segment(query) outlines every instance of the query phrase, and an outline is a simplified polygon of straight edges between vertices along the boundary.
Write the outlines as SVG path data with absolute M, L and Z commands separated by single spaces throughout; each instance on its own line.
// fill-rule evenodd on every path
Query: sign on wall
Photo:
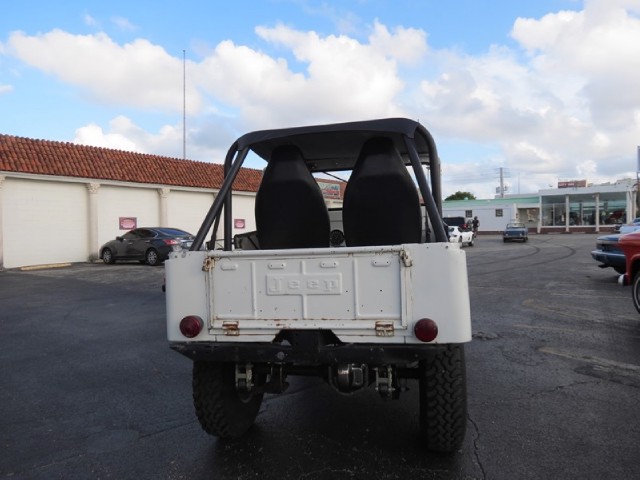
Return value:
M 137 228 L 137 217 L 119 217 L 119 229 L 122 230 L 129 230 Z
M 587 180 L 572 180 L 568 181 L 558 181 L 558 187 L 556 188 L 571 188 L 586 187 L 587 185 Z
M 323 194 L 324 198 L 331 198 L 340 199 L 340 184 L 332 183 L 328 182 L 318 181 L 318 184 Z

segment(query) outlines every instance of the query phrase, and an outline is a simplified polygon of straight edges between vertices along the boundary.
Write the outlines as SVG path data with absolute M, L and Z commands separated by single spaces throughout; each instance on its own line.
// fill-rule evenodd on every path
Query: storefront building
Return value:
M 541 232 L 546 233 L 557 231 L 572 232 L 590 232 L 613 231 L 616 225 L 627 223 L 635 218 L 637 189 L 634 180 L 630 179 L 611 184 L 585 186 L 575 185 L 549 190 L 540 191 Z
M 467 200 L 445 201 L 443 205 L 443 216 L 463 216 L 469 220 L 477 216 L 480 222 L 479 233 L 497 233 L 502 231 L 508 222 L 523 222 L 531 233 L 570 233 L 575 232 L 596 233 L 613 231 L 617 225 L 631 222 L 637 215 L 637 187 L 635 179 L 624 179 L 612 184 L 588 185 L 585 180 L 558 183 L 558 188 L 542 190 L 533 195 L 506 195 L 502 198 L 483 200 Z

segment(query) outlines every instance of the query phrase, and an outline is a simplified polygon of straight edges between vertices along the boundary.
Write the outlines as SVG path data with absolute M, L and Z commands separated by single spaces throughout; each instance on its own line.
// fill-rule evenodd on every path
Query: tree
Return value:
M 464 192 L 458 191 L 453 194 L 448 196 L 445 200 L 445 201 L 452 200 L 474 200 L 477 198 L 473 194 L 469 192 Z

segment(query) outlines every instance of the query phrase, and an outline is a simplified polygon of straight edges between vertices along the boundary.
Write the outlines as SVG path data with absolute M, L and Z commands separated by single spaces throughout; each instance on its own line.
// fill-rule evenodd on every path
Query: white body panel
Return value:
M 179 333 L 179 321 L 187 315 L 199 315 L 205 322 L 205 329 L 192 342 L 245 342 L 270 341 L 281 329 L 325 329 L 333 331 L 344 343 L 420 344 L 413 334 L 413 325 L 421 318 L 431 318 L 438 324 L 439 333 L 434 343 L 460 343 L 471 341 L 470 311 L 465 253 L 456 244 L 432 243 L 384 247 L 357 247 L 324 249 L 176 252 L 165 263 L 166 272 L 168 335 L 169 341 L 183 342 L 188 340 Z M 381 324 L 393 331 L 388 335 L 375 331 Z M 232 325 L 235 335 L 227 335 L 222 325 Z M 209 267 L 203 270 L 206 260 Z

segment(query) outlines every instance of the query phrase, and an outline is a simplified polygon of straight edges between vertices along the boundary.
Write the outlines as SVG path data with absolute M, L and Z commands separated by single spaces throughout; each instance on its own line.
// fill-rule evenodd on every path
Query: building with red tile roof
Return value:
M 0 269 L 54 263 L 80 262 L 97 259 L 100 245 L 121 234 L 125 225 L 148 226 L 170 226 L 196 233 L 223 182 L 223 165 L 70 143 L 34 139 L 0 134 Z M 254 206 L 256 193 L 262 178 L 262 170 L 242 168 L 233 184 L 233 234 L 255 230 Z M 329 207 L 340 206 L 345 183 L 330 179 L 321 179 L 320 184 Z
M 218 189 L 222 185 L 224 167 L 220 164 L 201 162 L 147 154 L 60 142 L 27 138 L 0 134 L 0 172 L 10 172 L 117 181 L 133 183 Z M 257 192 L 262 176 L 262 171 L 253 169 L 242 169 L 234 185 L 235 191 Z

